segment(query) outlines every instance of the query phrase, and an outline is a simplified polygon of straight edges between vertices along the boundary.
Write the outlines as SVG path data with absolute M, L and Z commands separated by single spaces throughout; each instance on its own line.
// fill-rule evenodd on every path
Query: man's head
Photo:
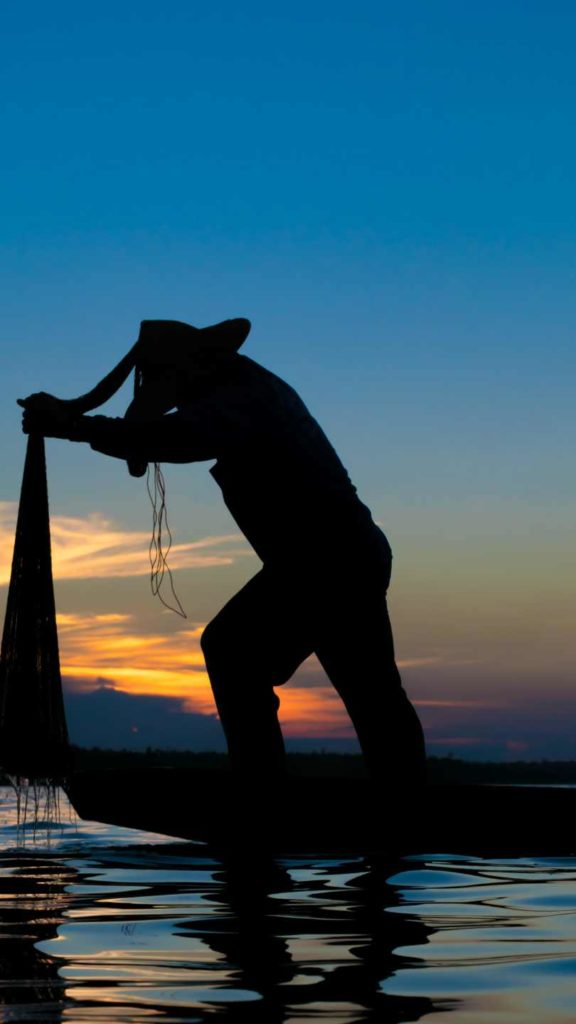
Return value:
M 142 322 L 139 337 L 135 346 L 135 379 L 134 398 L 125 415 L 132 419 L 141 419 L 157 416 L 193 398 L 216 376 L 220 373 L 242 345 L 250 330 L 250 322 L 242 317 L 200 329 L 178 321 L 150 320 Z
M 179 321 L 167 320 L 145 320 L 141 323 L 139 336 L 135 345 L 136 365 L 145 365 L 149 370 L 160 365 L 171 365 L 187 370 L 207 360 L 216 360 L 237 352 L 247 337 L 251 326 L 246 318 L 234 318 L 202 329 Z

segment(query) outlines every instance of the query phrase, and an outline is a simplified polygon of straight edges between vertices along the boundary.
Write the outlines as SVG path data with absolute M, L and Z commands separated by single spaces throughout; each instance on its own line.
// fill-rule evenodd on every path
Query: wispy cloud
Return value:
M 427 656 L 425 657 L 418 657 L 398 659 L 397 662 L 398 667 L 402 669 L 417 667 L 423 667 L 433 665 L 438 665 L 443 663 L 443 659 L 438 656 Z
M 150 572 L 148 553 L 151 532 L 123 529 L 100 513 L 96 512 L 84 517 L 56 515 L 51 518 L 52 553 L 54 577 L 60 579 L 76 579 L 126 577 L 146 575 Z M 250 549 L 239 533 L 205 538 L 187 543 L 175 543 L 170 552 L 170 565 L 173 570 L 226 565 L 250 554 Z M 9 582 L 14 533 L 16 524 L 17 506 L 15 502 L 0 502 L 0 585 Z

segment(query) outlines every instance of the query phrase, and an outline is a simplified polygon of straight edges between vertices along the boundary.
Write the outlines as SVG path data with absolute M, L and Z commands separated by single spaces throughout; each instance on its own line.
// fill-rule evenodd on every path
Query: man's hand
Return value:
M 22 422 L 22 429 L 25 434 L 36 433 L 50 437 L 68 438 L 73 421 L 78 418 L 70 409 L 69 403 L 44 392 L 40 392 L 31 395 L 24 399 L 18 399 L 17 402 L 24 410 Z

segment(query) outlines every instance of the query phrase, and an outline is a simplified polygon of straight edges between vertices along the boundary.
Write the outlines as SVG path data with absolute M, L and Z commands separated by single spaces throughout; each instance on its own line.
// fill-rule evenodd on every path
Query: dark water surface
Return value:
M 227 864 L 206 856 L 202 848 L 143 833 L 72 820 L 64 806 L 60 827 L 18 830 L 13 792 L 0 790 L 0 1020 L 7 1021 L 129 1022 L 244 1021 L 266 1024 L 381 1022 L 392 1024 L 427 1019 L 440 1024 L 573 1024 L 576 1019 L 576 858 L 492 860 L 435 853 L 400 860 L 304 857 L 268 862 L 246 847 L 246 862 Z

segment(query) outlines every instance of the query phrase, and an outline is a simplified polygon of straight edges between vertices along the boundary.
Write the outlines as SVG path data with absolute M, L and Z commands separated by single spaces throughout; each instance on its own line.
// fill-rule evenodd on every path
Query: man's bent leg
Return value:
M 289 599 L 285 589 L 268 570 L 262 570 L 236 595 L 232 598 L 205 629 L 201 643 L 219 715 L 226 737 L 231 764 L 234 770 L 244 776 L 281 776 L 284 771 L 284 744 L 277 713 L 280 702 L 272 687 L 285 683 L 311 651 L 311 645 L 295 635 L 293 609 L 288 608 Z

